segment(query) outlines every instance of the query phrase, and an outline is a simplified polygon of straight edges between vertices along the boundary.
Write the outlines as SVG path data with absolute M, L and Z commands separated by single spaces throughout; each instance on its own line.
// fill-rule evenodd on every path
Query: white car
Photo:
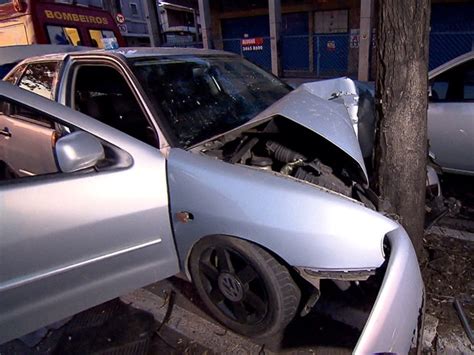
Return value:
M 431 71 L 429 75 L 429 83 L 428 135 L 430 142 L 430 148 L 435 155 L 436 161 L 445 172 L 470 175 L 474 175 L 474 50 L 452 60 Z

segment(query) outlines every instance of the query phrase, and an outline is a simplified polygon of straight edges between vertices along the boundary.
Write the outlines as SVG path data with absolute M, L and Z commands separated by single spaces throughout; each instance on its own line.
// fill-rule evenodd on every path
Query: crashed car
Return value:
M 309 92 L 322 98 L 344 106 L 347 111 L 359 142 L 364 160 L 371 171 L 371 166 L 374 160 L 373 157 L 376 127 L 375 126 L 375 97 L 373 83 L 362 82 L 345 77 L 341 77 L 303 84 Z M 442 168 L 435 161 L 435 154 L 430 151 L 428 154 L 426 182 L 426 204 L 425 227 L 428 227 L 449 211 L 455 211 L 458 202 L 448 201 L 444 200 L 438 175 L 442 173 Z
M 83 50 L 87 48 L 82 46 L 62 45 L 20 45 L 16 46 L 0 47 L 0 79 L 10 72 L 12 68 L 16 66 L 19 62 L 28 57 L 43 55 L 61 52 L 69 52 Z
M 182 271 L 195 286 L 205 305 L 216 319 L 234 331 L 247 336 L 266 337 L 282 331 L 297 313 L 307 314 L 323 290 L 319 286 L 330 279 L 344 291 L 351 284 L 362 287 L 381 274 L 377 296 L 354 352 L 406 352 L 419 341 L 423 312 L 423 285 L 417 259 L 408 235 L 399 224 L 376 211 L 367 188 L 368 177 L 361 149 L 345 107 L 317 97 L 303 87 L 295 90 L 242 58 L 222 51 L 159 48 L 84 51 L 28 58 L 12 70 L 0 86 L 1 223 L 0 294 L 0 343 L 9 340 L 107 300 Z
M 440 166 L 443 172 L 470 175 L 474 175 L 474 159 L 472 153 L 474 146 L 474 50 L 460 56 L 430 71 L 428 93 L 429 98 L 428 113 L 428 133 L 431 161 L 428 167 L 428 177 L 435 177 L 436 165 Z M 305 84 L 311 92 L 323 98 L 341 103 L 346 107 L 351 118 L 362 148 L 364 157 L 369 156 L 372 151 L 374 126 L 374 90 L 373 83 L 366 83 L 344 77 Z M 437 181 L 432 179 L 428 183 L 432 190 Z

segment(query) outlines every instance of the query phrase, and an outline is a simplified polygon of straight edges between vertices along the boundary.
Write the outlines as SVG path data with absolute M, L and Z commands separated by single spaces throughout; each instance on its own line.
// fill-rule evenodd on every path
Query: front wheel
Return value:
M 259 247 L 246 241 L 226 236 L 205 237 L 195 245 L 190 256 L 190 270 L 193 282 L 200 296 L 215 318 L 229 328 L 245 336 L 260 337 L 268 336 L 282 331 L 293 318 L 299 305 L 300 299 L 300 291 L 286 268 L 266 251 Z

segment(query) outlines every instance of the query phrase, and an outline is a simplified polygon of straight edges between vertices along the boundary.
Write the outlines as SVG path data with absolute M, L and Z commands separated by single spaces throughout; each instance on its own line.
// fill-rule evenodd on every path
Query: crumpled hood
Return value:
M 318 134 L 338 147 L 354 160 L 360 168 L 366 183 L 368 183 L 368 177 L 360 146 L 350 118 L 344 106 L 323 99 L 310 92 L 306 86 L 302 85 L 273 104 L 252 119 L 249 124 L 258 121 L 264 120 L 274 116 L 282 116 L 303 126 Z

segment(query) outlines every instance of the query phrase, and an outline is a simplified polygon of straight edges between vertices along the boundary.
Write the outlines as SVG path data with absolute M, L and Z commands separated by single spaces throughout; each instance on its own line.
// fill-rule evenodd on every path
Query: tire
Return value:
M 195 286 L 202 300 L 215 318 L 225 326 L 242 335 L 253 337 L 266 337 L 281 332 L 294 317 L 299 305 L 301 295 L 300 290 L 291 277 L 287 269 L 266 251 L 259 247 L 246 241 L 226 236 L 215 236 L 202 238 L 194 247 L 190 256 L 190 272 Z

